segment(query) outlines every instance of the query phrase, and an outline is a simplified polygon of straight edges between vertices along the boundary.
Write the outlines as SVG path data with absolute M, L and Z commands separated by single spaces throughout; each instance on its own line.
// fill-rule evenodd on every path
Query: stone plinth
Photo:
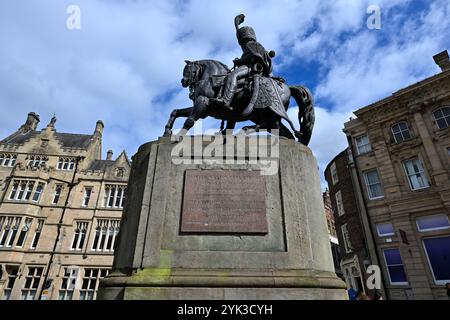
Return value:
M 257 147 L 257 137 L 246 137 L 246 147 L 239 162 L 213 163 L 204 159 L 195 163 L 173 161 L 173 151 L 179 144 L 164 138 L 142 145 L 134 158 L 128 189 L 128 196 L 115 257 L 112 275 L 101 282 L 99 299 L 346 299 L 345 284 L 335 275 L 329 241 L 316 161 L 309 148 L 290 140 L 279 140 L 279 160 L 274 161 L 278 170 L 267 171 L 267 163 L 261 153 L 253 160 L 253 148 Z M 184 159 L 192 159 L 188 152 L 183 152 Z M 208 148 L 207 144 L 202 144 L 200 150 Z

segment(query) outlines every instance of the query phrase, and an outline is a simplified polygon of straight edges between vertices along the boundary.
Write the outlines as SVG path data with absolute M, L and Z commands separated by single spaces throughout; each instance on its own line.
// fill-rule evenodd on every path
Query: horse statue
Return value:
M 297 140 L 304 145 L 309 145 L 315 120 L 313 102 L 313 96 L 307 88 L 299 85 L 293 86 L 287 86 L 282 78 L 274 77 L 265 77 L 257 73 L 252 76 L 239 80 L 238 87 L 230 108 L 226 108 L 214 102 L 223 89 L 225 77 L 230 73 L 230 69 L 224 64 L 215 60 L 200 60 L 198 61 L 186 61 L 181 82 L 182 86 L 189 89 L 189 97 L 193 102 L 193 107 L 173 110 L 165 127 L 164 136 L 171 136 L 174 122 L 178 117 L 186 117 L 183 128 L 176 136 L 183 136 L 192 128 L 197 120 L 208 117 L 213 117 L 222 121 L 221 129 L 223 129 L 223 121 L 227 122 L 225 130 L 233 130 L 237 122 L 249 121 L 253 122 L 255 126 L 248 126 L 241 129 L 245 132 L 252 130 L 256 131 L 264 129 L 270 132 L 275 129 L 279 131 L 279 136 Z M 291 96 L 295 99 L 299 109 L 298 115 L 300 130 L 296 130 L 287 113 Z M 282 118 L 288 123 L 292 132 L 281 122 Z

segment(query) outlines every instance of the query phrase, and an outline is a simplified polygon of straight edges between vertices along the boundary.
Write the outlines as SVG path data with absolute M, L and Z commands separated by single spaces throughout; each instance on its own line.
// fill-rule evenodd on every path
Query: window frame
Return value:
M 407 181 L 411 191 L 416 191 L 430 188 L 431 186 L 428 176 L 422 162 L 419 158 L 420 157 L 416 157 L 408 159 L 402 161 L 403 170 L 406 176 Z M 419 174 L 426 183 L 426 186 L 414 189 L 411 181 L 410 176 L 418 175 Z M 407 162 L 411 162 L 413 161 L 417 161 L 420 166 L 422 170 L 423 171 L 416 172 L 409 174 L 407 170 L 406 164 Z
M 338 213 L 338 216 L 343 216 L 345 213 L 345 209 L 343 203 L 342 194 L 341 190 L 340 190 L 335 193 L 336 209 Z
M 447 214 L 445 214 L 441 213 L 443 214 L 438 214 L 426 215 L 418 217 L 415 219 L 416 221 L 417 230 L 422 233 L 423 232 L 428 232 L 432 231 L 445 230 L 450 229 L 450 220 Z M 419 220 L 422 219 L 427 218 L 434 217 L 437 216 L 443 216 L 447 219 L 448 225 L 446 226 L 433 228 L 421 229 L 421 228 L 419 224 Z
M 376 223 L 375 227 L 376 227 L 378 237 L 382 237 L 380 238 L 394 236 L 395 234 L 395 230 L 392 222 L 379 222 L 381 223 Z M 386 225 L 389 224 L 392 226 L 392 232 L 390 233 L 381 234 L 379 229 L 378 227 L 382 225 Z
M 85 208 L 89 207 L 90 200 L 93 192 L 93 187 L 85 186 L 87 187 L 84 187 L 83 197 L 82 202 L 82 207 L 86 207 Z M 87 193 L 89 189 L 89 196 Z M 87 204 L 86 202 L 87 199 Z
M 332 180 L 333 186 L 337 184 L 339 181 L 337 170 L 336 162 L 333 162 L 330 167 L 330 172 Z
M 363 178 L 365 183 L 367 194 L 368 199 L 370 200 L 374 200 L 381 199 L 385 197 L 383 187 L 381 181 L 381 180 L 378 169 L 377 168 L 373 168 L 373 169 L 366 170 L 362 172 L 363 174 Z M 370 186 L 376 185 L 374 184 L 369 185 L 369 181 L 367 177 L 367 174 L 372 172 L 376 172 L 377 174 L 378 179 L 378 183 L 380 186 L 381 191 L 381 195 L 379 196 L 371 196 L 372 192 Z
M 365 133 L 355 137 L 354 139 L 357 152 L 357 155 L 363 155 L 371 152 L 372 150 L 372 145 L 371 145 L 369 137 L 367 133 Z M 366 137 L 367 139 L 367 143 L 365 144 L 360 146 L 358 143 L 358 139 L 364 138 L 362 137 Z M 369 150 L 368 150 L 361 152 L 361 148 L 366 148 L 368 145 Z
M 341 225 L 341 232 L 343 240 L 345 252 L 347 254 L 353 252 L 351 243 L 350 236 L 347 223 L 343 223 L 345 224 Z M 344 233 L 344 228 L 347 231 L 345 232 Z
M 62 194 L 62 192 L 64 188 L 62 184 L 56 184 L 55 187 L 55 191 L 52 202 L 52 205 L 57 205 L 59 201 Z
M 427 257 L 428 266 L 432 276 L 434 283 L 434 284 L 439 285 L 445 285 L 445 284 L 450 282 L 450 279 L 441 280 L 437 280 L 435 275 L 434 270 L 431 263 L 427 249 L 425 244 L 425 240 L 429 239 L 444 238 L 450 238 L 450 235 L 447 234 L 447 235 L 436 236 L 432 237 L 426 237 L 421 239 L 423 249 L 425 253 L 426 259 Z
M 383 248 L 382 250 L 386 271 L 387 272 L 390 285 L 397 286 L 402 286 L 409 285 L 409 283 L 406 271 L 404 265 L 403 259 L 399 248 Z M 406 282 L 400 281 L 402 282 L 392 282 L 391 274 L 389 270 L 389 267 L 392 266 L 401 266 L 398 264 L 394 264 L 388 265 L 386 258 L 385 251 L 387 250 L 397 250 L 399 254 L 402 263 L 401 265 L 407 281 Z
M 449 116 L 445 116 L 443 110 L 447 108 L 450 112 L 450 106 L 442 106 L 432 111 L 432 115 L 437 128 L 440 130 L 442 130 L 450 127 L 450 120 L 447 120 L 447 118 L 450 118 L 450 114 Z M 442 119 L 444 120 L 447 125 L 447 126 L 441 128 L 439 125 L 439 120 L 443 120 Z M 436 116 L 436 112 L 437 112 L 441 110 L 442 118 L 437 119 Z
M 391 132 L 394 139 L 395 143 L 401 143 L 405 141 L 410 140 L 412 137 L 408 124 L 409 123 L 405 120 L 401 120 L 403 121 L 400 121 L 391 125 Z M 400 134 L 402 138 L 402 140 L 400 141 L 398 141 L 396 135 L 399 134 Z M 401 124 L 405 124 L 407 129 L 403 130 L 400 127 Z M 394 127 L 397 126 L 398 126 L 399 131 L 398 132 L 394 132 Z M 407 138 L 404 137 L 404 132 L 408 132 L 407 133 L 409 137 Z

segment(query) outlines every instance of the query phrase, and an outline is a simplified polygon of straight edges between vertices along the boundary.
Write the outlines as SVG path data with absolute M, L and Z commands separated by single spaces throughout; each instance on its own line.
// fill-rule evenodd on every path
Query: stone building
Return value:
M 354 169 L 350 168 L 351 177 L 356 183 L 353 191 L 363 223 L 370 257 L 379 260 L 371 262 L 380 266 L 384 278 L 386 295 L 391 299 L 448 299 L 444 285 L 450 281 L 450 182 L 449 178 L 450 168 L 450 62 L 448 53 L 444 51 L 433 58 L 442 71 L 435 75 L 395 92 L 391 96 L 355 111 L 357 118 L 345 123 L 345 132 L 349 142 L 350 153 L 354 161 Z
M 106 160 L 101 159 L 103 123 L 98 121 L 93 134 L 74 134 L 57 132 L 55 128 L 56 117 L 43 129 L 38 131 L 39 115 L 30 112 L 25 123 L 13 134 L 0 141 L 0 299 L 95 299 L 100 277 L 104 277 L 112 266 L 113 254 L 125 200 L 127 182 L 130 170 L 130 162 L 123 151 L 117 159 L 112 160 L 112 152 L 108 151 Z
M 331 251 L 332 253 L 335 270 L 337 275 L 342 278 L 342 271 L 340 265 L 341 258 L 340 254 L 339 243 L 337 237 L 335 226 L 335 220 L 329 191 L 328 190 L 322 193 L 323 198 L 325 213 L 327 224 L 328 232 L 330 240 Z

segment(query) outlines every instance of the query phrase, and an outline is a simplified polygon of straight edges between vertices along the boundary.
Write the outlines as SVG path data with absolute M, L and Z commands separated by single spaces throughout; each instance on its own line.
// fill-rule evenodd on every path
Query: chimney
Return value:
M 112 150 L 108 150 L 107 153 L 106 161 L 107 160 L 112 160 L 113 155 L 113 151 Z
M 21 128 L 24 132 L 31 130 L 35 131 L 37 128 L 38 124 L 40 121 L 39 115 L 33 112 L 30 112 L 27 117 L 25 124 L 22 125 Z
M 96 134 L 101 136 L 103 132 L 104 126 L 103 122 L 100 120 L 98 120 L 96 124 L 95 133 Z
M 433 56 L 433 58 L 436 64 L 441 68 L 442 72 L 449 70 L 450 70 L 450 62 L 449 55 L 446 49 L 443 51 Z

